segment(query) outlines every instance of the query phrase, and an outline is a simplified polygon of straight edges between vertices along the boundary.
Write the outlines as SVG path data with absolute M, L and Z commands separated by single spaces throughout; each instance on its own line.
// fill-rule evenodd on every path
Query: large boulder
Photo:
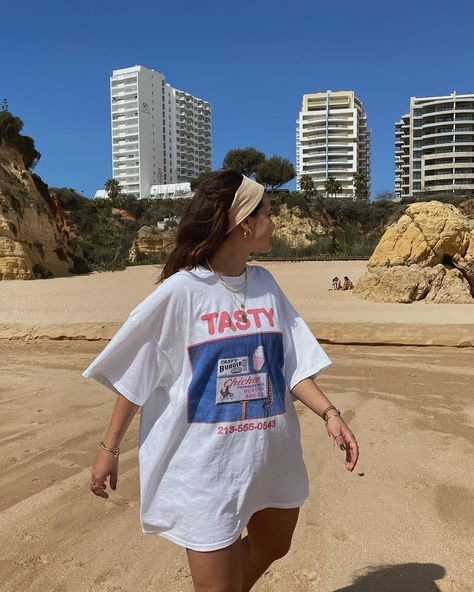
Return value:
M 74 271 L 76 267 L 84 263 L 80 249 L 73 241 L 57 199 L 49 194 L 48 188 L 37 175 L 26 169 L 20 154 L 10 147 L 0 143 L 0 279 L 32 279 L 66 275 Z
M 367 274 L 360 279 L 355 288 L 355 293 L 364 298 L 377 301 L 408 303 L 418 300 L 440 303 L 474 303 L 474 222 L 452 205 L 432 201 L 417 203 L 409 206 L 398 222 L 388 227 L 369 261 Z

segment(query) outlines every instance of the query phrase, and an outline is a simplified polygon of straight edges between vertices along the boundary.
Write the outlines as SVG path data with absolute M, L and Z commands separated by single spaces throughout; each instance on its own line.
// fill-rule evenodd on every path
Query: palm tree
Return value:
M 106 191 L 109 198 L 113 201 L 121 194 L 121 186 L 118 180 L 113 178 L 111 178 L 105 182 L 104 187 Z
M 333 194 L 334 197 L 336 197 L 338 193 L 342 191 L 342 187 L 339 181 L 337 180 L 333 177 L 329 177 L 326 181 L 325 183 L 325 187 L 326 193 L 330 195 Z
M 358 172 L 353 175 L 354 185 L 354 196 L 356 200 L 363 200 L 368 201 L 369 196 L 367 176 L 362 172 Z
M 307 174 L 303 174 L 299 181 L 300 192 L 301 191 L 305 197 L 307 201 L 311 201 L 312 197 L 317 197 L 317 192 L 313 180 L 311 176 Z

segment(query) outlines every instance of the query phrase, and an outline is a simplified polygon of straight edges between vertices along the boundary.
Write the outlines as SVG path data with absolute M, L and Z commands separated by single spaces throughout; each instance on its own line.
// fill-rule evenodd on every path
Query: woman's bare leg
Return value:
M 267 508 L 253 514 L 247 526 L 248 534 L 243 540 L 239 539 L 228 547 L 216 551 L 206 552 L 200 552 L 187 549 L 187 555 L 194 586 L 196 592 L 248 592 L 259 578 L 274 561 L 285 556 L 290 547 L 293 534 L 298 518 L 299 508 L 287 509 Z
M 260 577 L 274 561 L 284 556 L 289 551 L 293 534 L 299 516 L 299 508 L 289 509 L 267 508 L 254 514 L 247 525 L 248 536 L 241 541 L 242 551 L 242 565 L 243 569 L 242 584 L 241 592 L 248 592 Z
M 193 551 L 189 549 L 186 550 L 194 586 L 195 592 L 242 592 L 242 548 L 240 536 L 237 541 L 228 547 L 216 551 L 204 552 Z

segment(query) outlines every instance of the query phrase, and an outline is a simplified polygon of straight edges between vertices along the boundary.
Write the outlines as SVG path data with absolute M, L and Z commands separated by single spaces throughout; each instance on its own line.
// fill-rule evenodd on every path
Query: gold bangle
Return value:
M 326 416 L 329 411 L 333 409 L 336 409 L 334 405 L 330 405 L 322 412 L 321 416 L 324 421 L 326 421 Z
M 120 449 L 118 447 L 116 448 L 107 446 L 103 441 L 101 441 L 97 450 L 102 449 L 104 449 L 112 453 L 116 459 L 118 457 L 120 453 Z
M 326 418 L 325 423 L 327 423 L 331 418 L 338 417 L 340 418 L 340 414 L 341 415 L 339 410 L 335 409 L 335 413 L 332 415 Z

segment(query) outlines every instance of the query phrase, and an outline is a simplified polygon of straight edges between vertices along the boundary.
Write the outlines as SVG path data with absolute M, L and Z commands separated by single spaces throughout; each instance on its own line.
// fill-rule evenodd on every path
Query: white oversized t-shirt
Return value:
M 176 543 L 198 551 L 211 551 L 231 545 L 239 536 L 254 512 L 267 507 L 292 508 L 300 506 L 308 495 L 308 481 L 301 450 L 299 424 L 290 389 L 303 379 L 317 374 L 331 362 L 307 326 L 283 294 L 270 273 L 260 266 L 249 266 L 246 304 L 247 320 L 234 301 L 243 295 L 232 296 L 208 269 L 200 266 L 190 271 L 179 271 L 164 282 L 131 312 L 128 319 L 101 353 L 83 373 L 122 394 L 141 407 L 139 450 L 142 528 L 145 533 L 162 535 Z M 243 288 L 244 275 L 237 277 L 224 277 L 225 282 L 236 289 Z

